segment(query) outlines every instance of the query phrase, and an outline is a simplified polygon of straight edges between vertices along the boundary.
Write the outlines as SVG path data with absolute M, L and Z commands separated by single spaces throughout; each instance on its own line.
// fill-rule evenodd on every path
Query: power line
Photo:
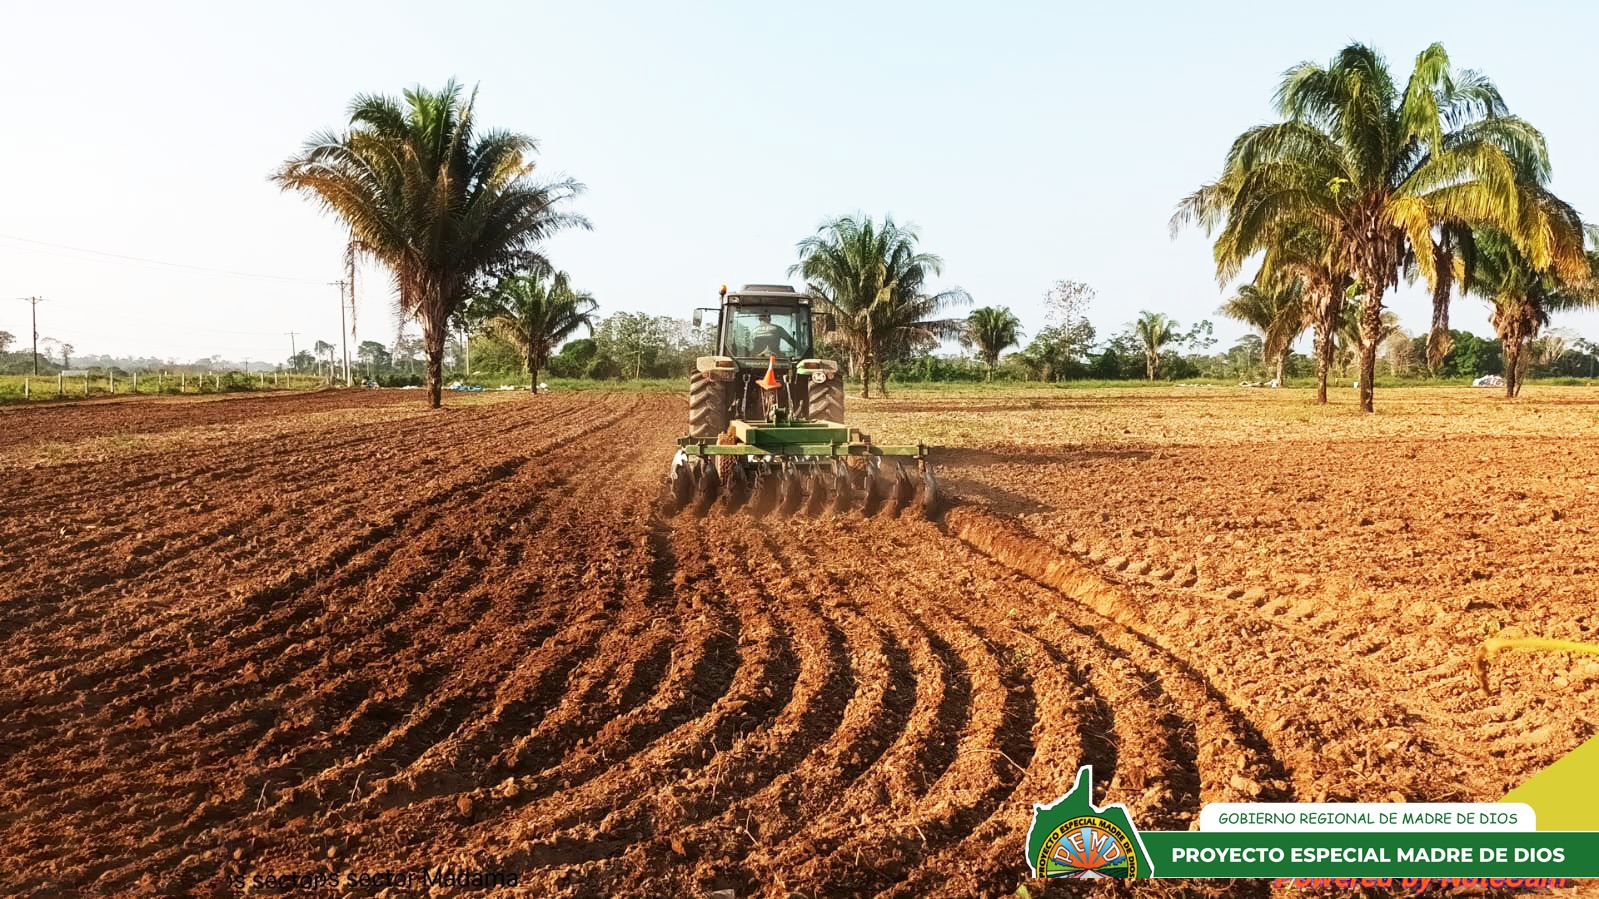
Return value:
M 184 264 L 107 252 L 0 234 L 0 239 L 88 254 L 108 258 L 193 271 L 239 277 L 283 281 L 312 284 L 321 282 L 316 279 L 236 271 Z

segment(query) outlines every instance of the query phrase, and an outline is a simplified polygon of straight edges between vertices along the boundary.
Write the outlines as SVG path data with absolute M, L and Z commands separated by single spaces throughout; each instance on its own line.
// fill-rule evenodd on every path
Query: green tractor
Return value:
M 832 316 L 811 311 L 811 297 L 786 285 L 747 285 L 732 294 L 722 287 L 719 308 L 694 310 L 695 326 L 703 325 L 706 311 L 718 314 L 716 355 L 698 358 L 689 383 L 688 435 L 680 439 L 669 477 L 669 513 L 691 508 L 697 517 L 717 508 L 729 513 L 744 509 L 757 518 L 772 512 L 818 515 L 828 510 L 847 513 L 859 503 L 864 514 L 871 517 L 886 507 L 893 516 L 914 503 L 930 518 L 937 513 L 938 491 L 925 445 L 884 446 L 844 424 L 844 378 L 837 362 L 818 358 L 813 338 L 832 329 Z

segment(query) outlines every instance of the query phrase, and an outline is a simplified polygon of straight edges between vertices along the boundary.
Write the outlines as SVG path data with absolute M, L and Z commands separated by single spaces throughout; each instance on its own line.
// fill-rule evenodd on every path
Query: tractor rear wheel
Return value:
M 830 421 L 842 424 L 844 420 L 844 384 L 842 375 L 837 374 L 821 382 L 812 381 L 809 386 L 808 397 L 808 413 L 810 418 Z
M 696 371 L 690 374 L 689 397 L 689 436 L 696 438 L 714 439 L 727 430 L 729 419 L 724 382 L 711 379 Z

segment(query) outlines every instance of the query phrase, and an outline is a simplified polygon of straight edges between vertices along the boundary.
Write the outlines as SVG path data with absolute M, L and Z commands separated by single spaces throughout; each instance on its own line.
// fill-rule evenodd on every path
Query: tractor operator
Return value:
M 771 314 L 761 312 L 758 317 L 759 322 L 751 331 L 752 352 L 756 355 L 771 356 L 783 355 L 782 344 L 786 343 L 792 351 L 798 352 L 797 342 L 787 330 L 771 321 Z

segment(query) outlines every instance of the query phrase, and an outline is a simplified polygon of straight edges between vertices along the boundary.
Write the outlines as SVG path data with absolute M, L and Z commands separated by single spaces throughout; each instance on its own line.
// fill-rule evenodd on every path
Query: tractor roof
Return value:
M 810 301 L 808 294 L 797 291 L 790 285 L 757 284 L 746 284 L 737 291 L 729 294 L 728 299 L 735 302 L 742 301 L 767 302 L 784 304 Z

